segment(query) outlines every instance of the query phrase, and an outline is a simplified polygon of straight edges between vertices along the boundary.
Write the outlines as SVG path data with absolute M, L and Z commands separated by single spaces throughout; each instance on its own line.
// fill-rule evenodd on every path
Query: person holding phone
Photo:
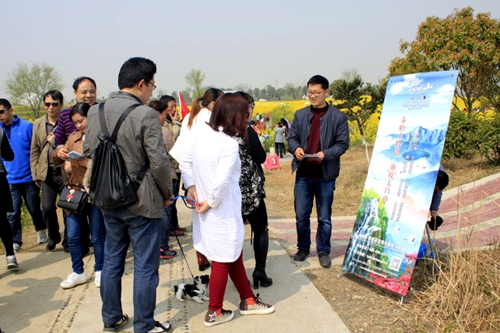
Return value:
M 340 157 L 349 148 L 349 129 L 346 115 L 326 102 L 329 91 L 329 81 L 324 77 L 316 74 L 307 82 L 307 93 L 310 102 L 310 106 L 297 111 L 290 130 L 288 150 L 293 154 L 292 173 L 296 172 L 296 177 L 294 189 L 294 205 L 296 217 L 297 239 L 298 252 L 294 256 L 294 261 L 304 261 L 310 252 L 311 238 L 310 216 L 315 198 L 318 220 L 316 239 L 318 257 L 321 266 L 328 269 L 331 265 L 331 260 L 329 256 L 331 249 L 331 236 L 332 228 L 331 221 L 333 198 L 335 187 L 335 181 L 340 171 Z

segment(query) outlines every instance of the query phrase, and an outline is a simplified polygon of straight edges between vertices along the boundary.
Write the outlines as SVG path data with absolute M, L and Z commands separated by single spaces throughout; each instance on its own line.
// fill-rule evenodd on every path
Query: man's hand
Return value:
M 295 154 L 295 156 L 298 161 L 302 161 L 304 158 L 304 154 L 305 154 L 303 149 L 300 147 L 298 147 L 295 151 L 294 156 Z
M 34 180 L 35 184 L 39 187 L 41 186 L 41 181 L 39 180 Z
M 323 152 L 319 151 L 321 152 L 317 152 L 316 155 L 318 155 L 318 158 L 313 159 L 318 162 L 322 162 L 325 156 Z

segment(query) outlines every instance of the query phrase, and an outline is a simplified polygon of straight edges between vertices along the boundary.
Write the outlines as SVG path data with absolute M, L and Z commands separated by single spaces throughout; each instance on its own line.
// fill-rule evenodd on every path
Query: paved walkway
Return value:
M 191 333 L 208 332 L 212 333 L 223 332 L 326 332 L 349 333 L 348 329 L 321 294 L 285 251 L 278 241 L 272 240 L 270 244 L 267 273 L 273 278 L 273 286 L 256 290 L 264 301 L 275 305 L 276 312 L 270 315 L 256 316 L 241 316 L 237 311 L 233 320 L 225 324 L 207 328 L 203 325 L 204 317 L 208 304 L 198 304 L 192 301 L 181 302 L 176 299 L 173 292 L 173 286 L 182 283 L 191 283 L 189 269 L 180 254 L 172 260 L 162 260 L 160 268 L 160 279 L 157 295 L 156 319 L 161 321 L 170 320 L 174 328 L 173 332 Z M 46 332 L 51 333 L 68 332 L 85 333 L 102 332 L 101 305 L 99 290 L 93 283 L 93 256 L 86 256 L 85 261 L 85 271 L 90 274 L 89 283 L 67 290 L 60 289 L 59 284 L 71 271 L 71 264 L 69 254 L 63 252 L 59 245 L 54 252 L 46 252 L 43 245 L 38 245 L 17 255 L 21 268 L 17 272 L 7 271 L 4 266 L 0 266 L 0 326 L 6 333 L 23 332 Z M 121 332 L 133 333 L 132 323 L 133 319 L 132 292 L 133 276 L 132 253 L 129 252 L 123 283 L 122 301 L 125 313 L 130 315 L 131 319 Z M 189 235 L 179 238 L 187 256 L 189 265 L 194 275 L 199 275 L 195 253 Z M 249 226 L 247 226 L 246 240 L 244 246 L 244 256 L 247 275 L 251 276 L 254 267 L 253 252 L 249 240 Z M 239 298 L 233 285 L 230 281 L 227 286 L 224 308 L 236 311 Z M 181 209 L 181 226 L 188 226 L 190 222 L 190 212 Z M 178 249 L 175 239 L 171 239 L 171 244 Z
M 337 332 L 349 332 L 346 326 L 302 271 L 320 266 L 314 252 L 305 262 L 294 263 L 289 254 L 294 253 L 296 244 L 295 221 L 291 219 L 269 221 L 273 239 L 270 245 L 268 272 L 275 282 L 272 287 L 258 290 L 264 301 L 275 304 L 276 312 L 272 315 L 243 317 L 237 313 L 231 322 L 206 329 L 203 325 L 203 319 L 208 304 L 198 304 L 192 301 L 182 302 L 175 299 L 172 286 L 184 282 L 189 284 L 190 276 L 188 268 L 180 255 L 171 260 L 162 260 L 160 268 L 160 283 L 158 289 L 156 319 L 161 321 L 169 319 L 175 328 L 173 332 Z M 60 289 L 59 284 L 71 271 L 70 255 L 63 252 L 60 246 L 50 253 L 44 250 L 44 245 L 38 245 L 17 255 L 22 268 L 16 272 L 6 271 L 5 266 L 0 266 L 0 325 L 7 333 L 22 332 L 102 332 L 102 322 L 100 312 L 101 304 L 99 291 L 92 282 L 67 290 Z M 434 235 L 440 248 L 471 246 L 486 246 L 499 241 L 500 221 L 500 173 L 468 185 L 445 191 L 440 212 L 446 222 Z M 354 217 L 334 217 L 332 239 L 333 248 L 331 254 L 334 264 L 341 264 L 354 222 Z M 132 316 L 132 290 L 133 272 L 132 257 L 129 255 L 123 282 L 123 303 L 125 312 Z M 180 238 L 193 274 L 198 275 L 195 253 L 189 235 Z M 250 276 L 254 266 L 253 252 L 249 243 L 248 225 L 244 249 L 246 272 Z M 226 293 L 225 308 L 235 310 L 239 299 L 233 285 L 229 281 Z M 190 225 L 190 211 L 180 208 L 181 226 Z M 88 255 L 85 259 L 85 269 L 92 274 L 93 257 Z M 125 327 L 121 332 L 133 332 L 132 319 Z

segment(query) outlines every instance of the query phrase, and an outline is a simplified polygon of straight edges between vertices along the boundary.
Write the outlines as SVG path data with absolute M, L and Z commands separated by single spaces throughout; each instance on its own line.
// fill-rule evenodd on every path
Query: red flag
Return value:
M 182 121 L 185 117 L 190 111 L 184 100 L 180 91 L 178 91 L 178 97 L 181 111 Z

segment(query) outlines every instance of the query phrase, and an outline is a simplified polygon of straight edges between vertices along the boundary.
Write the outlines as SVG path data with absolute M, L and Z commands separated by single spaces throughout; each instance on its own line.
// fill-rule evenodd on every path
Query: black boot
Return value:
M 272 285 L 272 279 L 268 277 L 265 271 L 269 241 L 268 231 L 267 227 L 263 227 L 256 230 L 254 230 L 254 236 L 253 243 L 256 266 L 252 276 L 253 277 L 254 289 L 259 289 L 259 284 L 263 287 L 268 287 Z

